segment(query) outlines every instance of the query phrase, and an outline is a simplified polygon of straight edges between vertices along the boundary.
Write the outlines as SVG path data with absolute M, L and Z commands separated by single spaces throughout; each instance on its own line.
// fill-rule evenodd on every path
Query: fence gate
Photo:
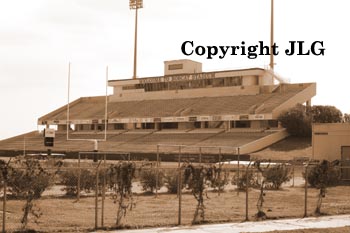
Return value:
M 341 169 L 342 176 L 342 180 L 350 180 L 350 146 L 342 146 L 341 149 L 341 153 L 342 167 L 345 167 Z

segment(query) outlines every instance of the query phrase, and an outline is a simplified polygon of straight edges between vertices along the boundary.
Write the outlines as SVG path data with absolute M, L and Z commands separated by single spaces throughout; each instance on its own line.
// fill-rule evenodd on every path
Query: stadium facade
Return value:
M 193 146 L 209 146 L 240 147 L 242 153 L 249 153 L 263 148 L 287 136 L 286 131 L 280 127 L 277 118 L 281 112 L 297 104 L 311 104 L 311 99 L 316 95 L 316 83 L 303 83 L 293 84 L 287 83 L 268 69 L 255 68 L 209 72 L 203 72 L 201 63 L 186 59 L 184 60 L 164 61 L 164 76 L 122 80 L 111 80 L 107 83 L 113 88 L 113 94 L 109 96 L 106 103 L 106 96 L 88 97 L 83 97 L 69 103 L 69 115 L 67 119 L 67 106 L 63 106 L 39 118 L 38 125 L 53 126 L 57 127 L 55 145 L 53 149 L 59 151 L 75 151 L 92 150 L 91 141 L 66 141 L 67 131 L 71 139 L 94 139 L 103 138 L 106 126 L 107 140 L 100 143 L 99 150 L 110 151 L 141 152 L 156 152 L 158 144 L 171 144 Z M 38 143 L 40 136 L 36 131 L 10 139 L 4 140 L 0 143 L 0 150 L 15 149 L 15 141 L 22 137 L 27 137 L 28 142 L 27 149 L 38 150 L 45 150 L 44 146 Z

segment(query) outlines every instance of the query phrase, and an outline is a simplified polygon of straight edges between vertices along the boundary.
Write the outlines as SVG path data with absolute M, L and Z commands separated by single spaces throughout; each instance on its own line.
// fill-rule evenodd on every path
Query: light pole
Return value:
M 274 55 L 272 51 L 273 46 L 274 42 L 274 0 L 271 0 L 271 7 L 270 30 L 270 67 L 273 73 L 274 67 Z
M 132 11 L 133 9 L 136 11 L 135 14 L 135 32 L 134 49 L 134 60 L 133 75 L 133 79 L 136 79 L 137 61 L 137 32 L 138 14 L 138 10 L 139 8 L 143 8 L 143 0 L 129 0 L 129 6 Z

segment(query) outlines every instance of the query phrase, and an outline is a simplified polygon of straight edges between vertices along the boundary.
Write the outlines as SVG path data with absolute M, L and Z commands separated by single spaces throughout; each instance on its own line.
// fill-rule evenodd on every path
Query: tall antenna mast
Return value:
M 274 68 L 274 56 L 272 48 L 273 48 L 274 40 L 274 0 L 271 0 L 271 17 L 270 34 L 271 32 L 270 37 L 270 68 L 273 72 Z

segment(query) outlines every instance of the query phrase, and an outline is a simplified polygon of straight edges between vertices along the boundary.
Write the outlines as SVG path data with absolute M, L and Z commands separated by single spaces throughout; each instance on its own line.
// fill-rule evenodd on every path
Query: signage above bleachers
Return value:
M 251 120 L 272 119 L 272 114 L 252 114 L 248 115 L 244 114 L 242 115 L 227 115 L 199 116 L 169 117 L 142 117 L 134 118 L 136 117 L 128 118 L 112 118 L 107 120 L 109 124 L 118 123 L 145 123 L 166 122 L 202 122 L 209 121 L 207 122 L 218 121 L 228 121 L 247 120 Z M 84 120 L 74 119 L 76 120 L 70 120 L 70 124 L 103 124 L 105 119 Z M 47 121 L 46 123 L 50 125 L 53 124 L 61 125 L 65 125 L 67 121 L 65 120 L 56 120 L 54 121 Z

